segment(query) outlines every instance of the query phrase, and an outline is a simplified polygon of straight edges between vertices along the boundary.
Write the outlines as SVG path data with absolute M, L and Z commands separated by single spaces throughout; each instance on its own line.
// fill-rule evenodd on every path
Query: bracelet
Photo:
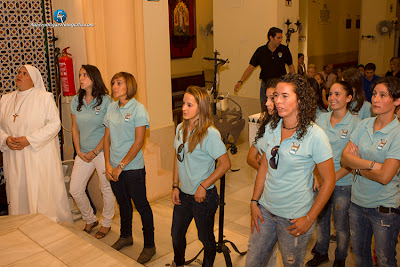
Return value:
M 372 170 L 375 164 L 375 161 L 372 161 L 370 166 L 369 169 Z
M 98 152 L 96 155 L 95 150 L 92 150 L 93 154 L 95 154 L 96 157 L 98 154 Z
M 241 83 L 242 84 L 244 82 L 240 80 L 236 83 Z
M 306 217 L 310 224 L 312 224 L 309 218 L 308 214 L 307 213 Z
M 172 191 L 174 189 L 179 189 L 179 186 L 175 185 L 173 185 L 172 187 Z
M 251 199 L 250 203 L 254 203 L 259 204 L 258 200 L 252 199 Z
M 200 182 L 200 186 L 204 188 L 206 191 L 207 189 L 203 186 Z

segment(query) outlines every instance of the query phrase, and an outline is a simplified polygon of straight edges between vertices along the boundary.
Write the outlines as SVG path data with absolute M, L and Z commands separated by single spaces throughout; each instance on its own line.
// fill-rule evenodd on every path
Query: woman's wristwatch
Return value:
M 127 166 L 125 164 L 121 162 L 122 163 L 119 163 L 118 167 L 122 170 Z
M 374 161 L 372 161 L 369 168 L 371 170 L 373 170 L 373 168 L 376 162 Z

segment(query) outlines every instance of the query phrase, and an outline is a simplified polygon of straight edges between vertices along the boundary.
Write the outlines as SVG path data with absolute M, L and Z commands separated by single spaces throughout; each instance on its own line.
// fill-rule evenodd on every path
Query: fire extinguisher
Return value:
M 67 52 L 67 50 L 71 47 L 67 47 L 62 50 L 62 55 L 59 59 L 60 78 L 62 87 L 63 95 L 64 96 L 71 96 L 76 94 L 74 79 L 74 77 L 72 55 Z

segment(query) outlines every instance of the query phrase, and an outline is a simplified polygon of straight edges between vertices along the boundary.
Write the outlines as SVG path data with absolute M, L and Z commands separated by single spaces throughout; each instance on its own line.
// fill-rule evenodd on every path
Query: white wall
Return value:
M 376 36 L 375 40 L 367 39 L 361 40 L 360 43 L 359 62 L 365 65 L 370 62 L 375 63 L 377 68 L 376 71 L 377 75 L 382 75 L 389 70 L 389 65 L 390 59 L 394 54 L 394 32 L 390 36 L 379 36 L 376 30 L 377 23 L 382 20 L 394 20 L 396 16 L 396 0 L 383 0 L 379 1 L 373 0 L 361 0 L 361 35 L 372 35 Z
M 79 81 L 78 76 L 80 68 L 82 64 L 86 64 L 87 60 L 86 55 L 86 46 L 85 41 L 84 28 L 80 27 L 76 27 L 72 28 L 68 27 L 55 27 L 54 30 L 55 35 L 58 39 L 56 46 L 62 49 L 66 47 L 70 46 L 68 52 L 72 54 L 74 66 L 75 78 L 75 83 L 76 89 L 79 89 Z M 81 0 L 72 0 L 68 1 L 56 0 L 52 0 L 53 11 L 60 9 L 64 10 L 67 15 L 66 23 L 83 23 L 82 2 Z
M 286 27 L 283 23 L 288 17 L 293 21 L 297 21 L 299 5 L 297 1 L 292 1 L 292 7 L 288 7 L 284 6 L 284 1 L 276 0 L 253 0 L 249 1 L 239 0 L 219 0 L 214 2 L 214 48 L 220 52 L 220 57 L 225 59 L 229 58 L 230 63 L 220 69 L 220 84 L 219 91 L 233 93 L 233 88 L 236 83 L 241 77 L 243 72 L 249 64 L 250 58 L 258 47 L 266 44 L 268 40 L 267 33 L 270 27 L 280 27 L 286 33 Z M 244 97 L 259 98 L 259 94 L 260 82 L 259 77 L 260 69 L 256 68 L 250 78 L 243 85 L 238 95 Z M 295 60 L 295 64 L 297 64 L 297 40 L 298 36 L 297 33 L 292 35 L 292 41 L 289 47 Z
M 75 88 L 78 93 L 80 85 L 78 76 L 80 68 L 83 64 L 87 64 L 86 45 L 85 41 L 84 28 L 78 27 L 71 28 L 69 27 L 56 27 L 54 30 L 55 35 L 58 39 L 55 46 L 61 49 L 70 46 L 68 52 L 72 55 L 74 67 Z M 63 130 L 64 138 L 63 154 L 65 159 L 73 159 L 73 150 L 72 135 L 70 131 L 72 126 L 70 111 L 70 101 L 72 97 L 66 98 L 62 97 L 62 116 L 61 116 L 63 127 L 68 130 Z M 82 8 L 82 0 L 76 0 L 66 1 L 58 0 L 52 0 L 52 5 L 53 11 L 60 9 L 64 10 L 67 15 L 66 23 L 84 23 Z
M 168 1 L 163 1 L 155 2 L 143 0 L 144 33 L 145 45 L 146 71 L 147 97 L 148 110 L 151 120 L 151 130 L 153 130 L 173 124 L 172 117 L 171 79 L 170 59 L 169 38 L 169 30 Z

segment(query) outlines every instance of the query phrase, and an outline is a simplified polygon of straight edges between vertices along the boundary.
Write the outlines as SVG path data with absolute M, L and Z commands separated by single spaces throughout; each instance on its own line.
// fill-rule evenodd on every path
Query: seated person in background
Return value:
M 313 78 L 314 78 L 314 77 L 317 72 L 316 73 L 316 68 L 315 64 L 309 64 L 309 67 L 308 67 L 306 76 Z
M 364 75 L 365 69 L 364 65 L 363 64 L 359 64 L 357 67 L 358 71 L 363 75 Z
M 337 76 L 332 72 L 333 70 L 333 65 L 331 64 L 329 64 L 324 66 L 324 71 L 323 71 L 319 73 L 323 75 L 325 82 L 326 80 L 326 85 L 328 89 L 330 88 L 332 84 L 336 82 L 336 80 Z
M 380 78 L 380 77 L 375 75 L 376 65 L 373 63 L 369 63 L 365 66 L 365 70 L 364 72 L 365 74 L 362 79 L 363 85 L 363 90 L 365 94 L 367 102 L 371 102 L 372 93 L 371 88 L 372 83 L 376 80 Z
M 390 61 L 390 65 L 391 71 L 388 71 L 385 76 L 393 76 L 399 78 L 400 78 L 400 58 L 398 57 L 392 57 Z
M 328 91 L 326 83 L 322 74 L 318 73 L 313 78 L 317 81 L 320 88 L 320 92 L 321 98 L 326 108 L 327 107 L 329 106 L 329 103 L 327 99 L 328 93 Z
M 305 76 L 306 74 L 306 67 L 304 61 L 304 54 L 302 53 L 298 53 L 298 74 L 302 75 L 300 76 Z
M 336 82 L 337 80 L 337 82 L 342 80 L 342 74 L 344 70 L 342 69 L 344 68 L 337 68 L 335 73 L 337 77 Z

